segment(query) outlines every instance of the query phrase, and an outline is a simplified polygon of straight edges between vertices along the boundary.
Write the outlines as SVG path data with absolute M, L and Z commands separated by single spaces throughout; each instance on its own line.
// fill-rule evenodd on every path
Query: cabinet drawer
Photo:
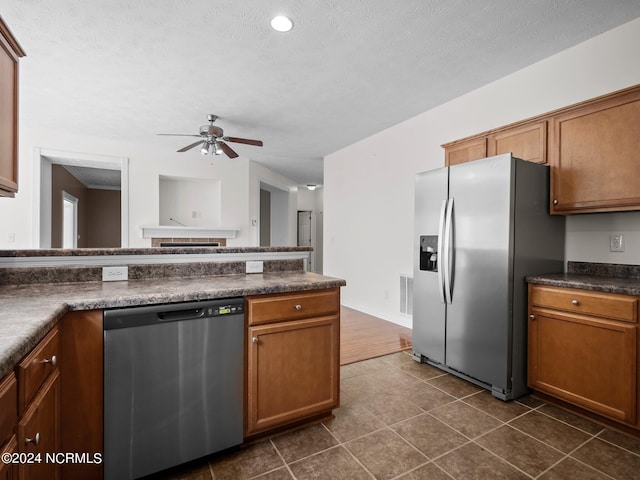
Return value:
M 290 294 L 262 295 L 247 297 L 247 312 L 250 325 L 318 316 L 335 314 L 340 310 L 338 289 L 311 291 Z
M 12 436 L 15 426 L 17 423 L 17 382 L 14 374 L 10 372 L 0 383 L 0 446 Z
M 638 299 L 632 296 L 598 292 L 567 288 L 559 288 L 534 286 L 531 290 L 531 304 L 537 307 L 558 309 L 565 311 L 598 316 L 629 322 L 637 323 L 638 305 Z
M 36 348 L 18 364 L 17 371 L 19 388 L 18 393 L 18 405 L 19 413 L 21 414 L 51 372 L 56 370 L 59 357 L 59 340 L 58 329 L 56 325 L 43 339 Z

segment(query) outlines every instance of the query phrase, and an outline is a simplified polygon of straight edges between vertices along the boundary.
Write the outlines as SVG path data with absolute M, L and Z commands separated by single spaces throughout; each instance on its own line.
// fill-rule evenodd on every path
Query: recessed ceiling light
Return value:
M 286 32 L 290 31 L 293 27 L 293 21 L 289 18 L 282 15 L 274 17 L 271 21 L 271 25 L 274 30 L 281 32 Z

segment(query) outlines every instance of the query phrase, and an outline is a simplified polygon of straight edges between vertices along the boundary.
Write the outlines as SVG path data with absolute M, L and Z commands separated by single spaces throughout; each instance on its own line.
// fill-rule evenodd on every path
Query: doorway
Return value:
M 299 246 L 312 247 L 312 231 L 311 227 L 312 223 L 312 211 L 298 211 L 297 234 L 297 245 Z
M 63 192 L 63 206 L 62 211 L 63 215 L 62 224 L 63 235 L 62 244 L 62 248 L 77 248 L 78 233 L 78 199 L 67 192 Z
M 259 203 L 258 207 L 259 215 L 259 242 L 260 246 L 291 246 L 295 244 L 295 200 L 290 191 L 261 181 L 259 185 Z
M 100 170 L 105 174 L 101 177 L 113 177 L 113 173 L 118 179 L 118 188 L 120 192 L 120 235 L 118 247 L 126 248 L 129 244 L 129 227 L 128 204 L 129 200 L 128 179 L 128 158 L 70 152 L 34 148 L 34 178 L 33 231 L 32 244 L 37 248 L 52 248 L 52 232 L 60 230 L 61 226 L 53 224 L 52 213 L 52 176 L 53 165 L 59 165 L 75 170 L 91 169 Z M 109 188 L 104 186 L 99 186 L 100 190 Z M 105 203 L 100 200 L 96 203 Z

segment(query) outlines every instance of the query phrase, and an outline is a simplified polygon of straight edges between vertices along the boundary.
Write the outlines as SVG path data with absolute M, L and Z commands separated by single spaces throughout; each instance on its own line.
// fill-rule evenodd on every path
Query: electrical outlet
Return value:
M 123 281 L 128 280 L 128 266 L 120 266 L 116 267 L 102 267 L 102 281 Z
M 246 273 L 263 273 L 263 261 L 247 261 L 246 264 Z
M 624 239 L 624 235 L 622 234 L 611 234 L 610 237 L 610 251 L 613 252 L 624 252 L 625 250 Z

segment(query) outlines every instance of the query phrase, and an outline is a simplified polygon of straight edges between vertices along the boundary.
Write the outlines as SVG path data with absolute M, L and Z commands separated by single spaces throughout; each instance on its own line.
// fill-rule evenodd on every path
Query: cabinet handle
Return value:
M 252 343 L 257 344 L 259 341 L 258 337 L 252 337 Z
M 535 315 L 531 314 L 530 316 L 529 314 L 529 317 L 531 320 L 535 320 L 536 316 L 535 318 Z
M 40 364 L 50 364 L 54 367 L 57 363 L 57 358 L 54 354 L 51 358 L 52 359 L 47 359 L 41 360 Z
M 558 200 L 556 199 L 554 199 L 553 202 L 554 205 L 557 205 L 558 204 Z
M 34 438 L 25 438 L 25 444 L 29 444 L 30 443 L 36 445 L 36 446 L 39 445 L 40 441 L 40 435 L 38 431 L 35 436 Z
M 296 310 L 299 311 L 303 308 L 302 307 L 300 304 L 296 304 L 295 307 Z
M 577 299 L 573 299 L 571 303 L 573 303 L 571 304 L 575 306 L 579 305 L 579 301 Z

